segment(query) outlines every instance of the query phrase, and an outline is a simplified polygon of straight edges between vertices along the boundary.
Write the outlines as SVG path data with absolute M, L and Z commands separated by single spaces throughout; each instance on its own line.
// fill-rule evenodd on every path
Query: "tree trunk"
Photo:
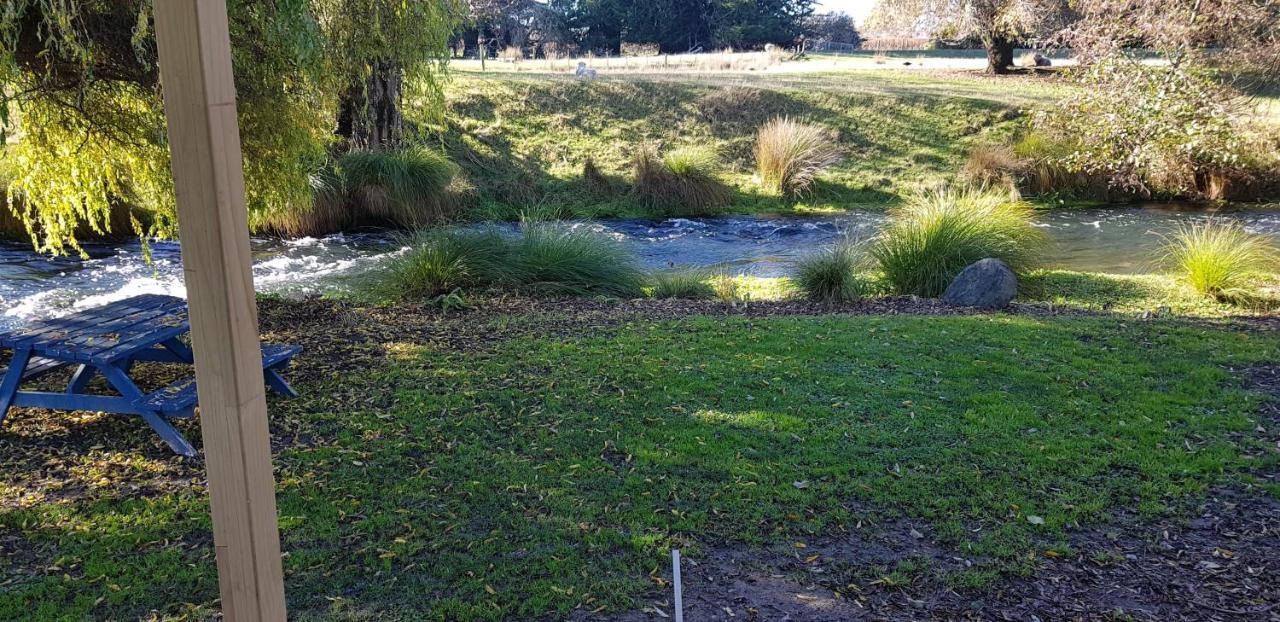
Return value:
M 352 85 L 340 103 L 336 133 L 346 140 L 351 149 L 387 150 L 397 147 L 402 143 L 404 132 L 404 121 L 399 107 L 402 93 L 403 81 L 403 68 L 385 61 L 375 61 L 367 78 Z
M 1000 35 L 993 35 L 984 39 L 988 60 L 987 72 L 994 74 L 1009 74 L 1009 69 L 1014 63 L 1014 42 L 1007 37 Z

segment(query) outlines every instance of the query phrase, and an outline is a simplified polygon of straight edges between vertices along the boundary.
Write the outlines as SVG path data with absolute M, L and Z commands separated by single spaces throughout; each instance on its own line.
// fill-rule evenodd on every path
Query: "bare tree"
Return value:
M 1213 69 L 1228 82 L 1245 88 L 1280 80 L 1280 0 L 1080 0 L 1075 4 L 1082 18 L 1060 34 L 1061 40 L 1075 49 L 1086 63 L 1131 48 L 1144 48 L 1156 51 L 1172 65 L 1194 64 Z
M 1014 49 L 1017 44 L 1030 38 L 1051 35 L 1064 27 L 1074 16 L 1068 0 L 881 0 L 868 21 L 868 29 L 890 29 L 911 34 L 926 34 L 933 37 L 972 38 L 979 40 L 987 52 L 989 73 L 1004 74 L 1014 63 Z

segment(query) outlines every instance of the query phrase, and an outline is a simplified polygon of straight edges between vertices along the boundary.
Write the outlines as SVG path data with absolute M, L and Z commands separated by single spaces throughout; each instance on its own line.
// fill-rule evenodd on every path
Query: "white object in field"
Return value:
M 598 71 L 588 67 L 585 61 L 580 61 L 577 68 L 576 77 L 583 80 L 593 80 L 597 77 Z
M 683 622 L 682 587 L 681 582 L 680 551 L 677 549 L 672 549 L 673 576 L 674 600 L 674 616 L 675 622 Z

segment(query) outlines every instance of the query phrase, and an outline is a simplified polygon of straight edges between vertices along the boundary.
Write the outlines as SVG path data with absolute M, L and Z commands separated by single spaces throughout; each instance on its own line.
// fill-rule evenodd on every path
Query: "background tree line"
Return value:
M 715 48 L 758 49 L 768 44 L 790 46 L 803 37 L 816 37 L 843 42 L 855 42 L 858 38 L 852 22 L 847 16 L 815 13 L 815 0 L 657 0 L 641 2 L 633 0 L 472 0 L 470 4 L 471 22 L 455 41 L 455 46 L 474 54 L 481 36 L 488 42 L 490 51 L 516 46 L 536 55 L 560 48 L 583 53 L 620 54 L 624 43 L 656 45 L 661 53 L 681 53 Z

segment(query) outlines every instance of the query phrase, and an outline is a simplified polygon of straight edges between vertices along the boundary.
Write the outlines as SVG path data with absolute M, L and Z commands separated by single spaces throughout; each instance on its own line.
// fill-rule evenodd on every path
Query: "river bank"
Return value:
M 798 259 L 846 238 L 867 239 L 875 235 L 886 218 L 882 211 L 864 211 L 835 214 L 788 217 L 734 216 L 704 219 L 626 219 L 580 223 L 624 242 L 648 271 L 676 266 L 702 268 L 730 276 L 754 279 L 786 279 Z M 158 240 L 151 245 L 152 262 L 148 264 L 138 242 L 86 246 L 90 259 L 44 257 L 19 244 L 0 245 L 0 328 L 144 293 L 184 295 L 179 245 Z M 1072 273 L 1108 273 L 1122 280 L 1164 271 L 1158 247 L 1181 225 L 1214 219 L 1232 222 L 1280 241 L 1280 211 L 1265 209 L 1236 209 L 1211 213 L 1174 206 L 1151 206 L 1144 208 L 1055 210 L 1038 212 L 1037 221 L 1052 241 L 1042 267 Z M 380 266 L 401 251 L 405 242 L 396 232 L 376 231 L 291 240 L 254 239 L 255 277 L 259 292 L 291 298 L 343 294 L 361 275 Z M 756 297 L 776 295 L 779 286 L 756 287 Z M 516 225 L 500 222 L 497 226 L 512 231 Z M 1170 295 L 1139 295 L 1140 300 Z

